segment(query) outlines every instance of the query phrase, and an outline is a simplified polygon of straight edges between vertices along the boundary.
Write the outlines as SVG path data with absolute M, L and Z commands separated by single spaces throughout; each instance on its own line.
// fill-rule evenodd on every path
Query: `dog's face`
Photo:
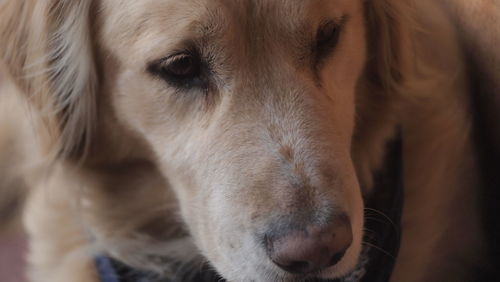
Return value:
M 151 145 L 162 171 L 178 198 L 182 217 L 199 249 L 223 277 L 231 281 L 297 281 L 311 277 L 332 278 L 343 276 L 356 265 L 361 246 L 363 229 L 363 204 L 351 157 L 351 146 L 355 116 L 355 91 L 365 64 L 365 26 L 362 0 L 340 0 L 272 1 L 248 0 L 166 0 L 120 1 L 102 1 L 97 42 L 104 55 L 114 60 L 112 65 L 103 64 L 102 71 L 116 117 Z

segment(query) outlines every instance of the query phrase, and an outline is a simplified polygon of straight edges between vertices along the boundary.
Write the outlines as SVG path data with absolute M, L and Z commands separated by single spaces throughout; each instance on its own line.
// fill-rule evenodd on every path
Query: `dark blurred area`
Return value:
M 474 79 L 473 89 L 471 98 L 474 109 L 474 114 L 476 142 L 481 168 L 483 182 L 482 193 L 483 217 L 487 240 L 487 249 L 489 256 L 490 262 L 485 263 L 485 269 L 478 269 L 478 281 L 499 281 L 500 273 L 500 243 L 498 239 L 500 236 L 500 133 L 500 112 L 498 111 L 500 104 L 500 96 L 496 94 L 500 92 L 500 81 L 491 78 L 488 73 L 482 72 L 480 68 L 471 63 L 471 67 L 470 72 Z M 476 54 L 469 54 L 470 58 Z M 471 58 L 471 62 L 476 61 Z

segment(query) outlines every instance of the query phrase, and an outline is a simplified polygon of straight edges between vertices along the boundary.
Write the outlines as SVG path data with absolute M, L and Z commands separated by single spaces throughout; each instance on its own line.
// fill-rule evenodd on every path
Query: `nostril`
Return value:
M 315 267 L 310 263 L 306 261 L 293 261 L 286 264 L 282 264 L 278 262 L 273 262 L 277 265 L 284 270 L 291 273 L 304 274 L 310 273 L 316 271 Z
M 346 251 L 344 251 L 333 255 L 331 258 L 328 266 L 332 266 L 337 264 L 341 261 L 344 256 Z

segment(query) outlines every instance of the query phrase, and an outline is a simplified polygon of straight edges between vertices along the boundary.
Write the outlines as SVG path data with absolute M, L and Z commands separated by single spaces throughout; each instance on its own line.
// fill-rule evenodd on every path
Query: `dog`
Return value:
M 99 282 L 94 259 L 101 253 L 133 268 L 173 278 L 180 265 L 208 265 L 227 281 L 309 281 L 313 279 L 337 279 L 348 275 L 358 266 L 365 243 L 365 199 L 384 191 L 374 188 L 374 174 L 382 169 L 387 142 L 400 133 L 403 153 L 404 199 L 401 245 L 390 280 L 394 282 L 445 281 L 470 281 L 475 267 L 485 261 L 487 249 L 481 216 L 480 191 L 483 184 L 470 97 L 474 84 L 470 66 L 474 63 L 492 84 L 499 77 L 498 64 L 498 1 L 484 1 L 471 4 L 466 1 L 344 0 L 265 1 L 261 0 L 164 0 L 124 1 L 72 0 L 23 1 L 5 0 L 0 3 L 0 49 L 5 79 L 16 83 L 1 94 L 15 105 L 2 103 L 2 112 L 7 118 L 0 129 L 2 154 L 2 161 L 15 154 L 24 175 L 14 175 L 11 169 L 1 172 L 20 185 L 1 184 L 2 191 L 28 190 L 23 215 L 30 242 L 30 282 Z M 491 35 L 476 32 L 489 25 Z M 489 95 L 493 106 L 500 96 Z

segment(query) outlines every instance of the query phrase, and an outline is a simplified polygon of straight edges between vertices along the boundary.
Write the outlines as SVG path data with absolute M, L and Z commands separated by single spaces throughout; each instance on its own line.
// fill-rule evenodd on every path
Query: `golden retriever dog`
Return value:
M 366 243 L 365 202 L 385 189 L 375 185 L 374 176 L 383 168 L 387 142 L 399 138 L 402 143 L 404 206 L 401 215 L 402 236 L 390 282 L 470 281 L 477 266 L 486 262 L 487 249 L 481 209 L 482 172 L 475 134 L 473 97 L 477 80 L 492 93 L 486 100 L 493 116 L 500 107 L 498 91 L 500 27 L 499 1 L 438 0 L 142 0 L 4 0 L 0 2 L 0 53 L 3 82 L 0 109 L 1 188 L 5 206 L 12 207 L 21 191 L 29 190 L 23 216 L 29 239 L 29 279 L 33 282 L 99 282 L 95 258 L 103 255 L 136 270 L 174 279 L 182 265 L 210 265 L 225 281 L 292 282 L 346 278 L 359 266 Z

